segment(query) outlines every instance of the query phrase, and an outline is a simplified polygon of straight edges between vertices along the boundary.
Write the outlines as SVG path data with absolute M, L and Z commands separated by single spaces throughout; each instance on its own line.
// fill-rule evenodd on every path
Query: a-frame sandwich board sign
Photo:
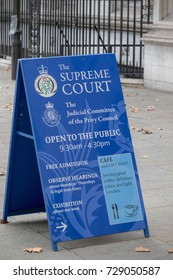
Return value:
M 28 59 L 19 59 L 17 79 L 13 121 L 6 188 L 3 218 L 5 221 L 8 216 L 46 211 L 53 250 L 58 250 L 57 243 L 65 241 L 117 233 L 139 230 L 144 230 L 145 237 L 149 236 L 147 221 L 137 169 L 122 91 L 118 71 L 115 54 L 102 54 L 100 55 L 90 55 Z

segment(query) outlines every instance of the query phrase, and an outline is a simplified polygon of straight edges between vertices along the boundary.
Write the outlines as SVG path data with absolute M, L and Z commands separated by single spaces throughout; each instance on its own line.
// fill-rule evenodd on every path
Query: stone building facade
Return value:
M 154 12 L 153 25 L 150 26 L 150 31 L 142 37 L 145 45 L 144 62 L 144 83 L 145 87 L 151 88 L 153 89 L 166 91 L 173 92 L 173 0 L 154 0 Z

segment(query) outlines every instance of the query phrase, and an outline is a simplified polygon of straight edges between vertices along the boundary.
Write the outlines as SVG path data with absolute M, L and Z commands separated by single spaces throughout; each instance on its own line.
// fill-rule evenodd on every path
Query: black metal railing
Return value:
M 117 60 L 119 67 L 120 73 L 127 77 L 143 77 L 143 44 L 141 40 L 142 35 L 147 31 L 147 26 L 152 23 L 153 5 L 153 0 L 20 0 L 20 23 L 22 47 L 22 56 L 27 57 L 77 55 L 84 54 L 109 53 L 108 52 L 116 53 Z M 9 55 L 11 51 L 9 34 L 10 24 L 10 18 L 13 12 L 13 1 L 8 0 L 4 1 L 0 0 L 1 4 L 0 17 L 0 56 L 5 57 Z
M 0 57 L 6 58 L 6 56 L 10 56 L 11 54 L 11 44 L 9 34 L 11 18 L 12 13 L 13 9 L 12 1 L 8 0 L 4 1 L 0 0 Z

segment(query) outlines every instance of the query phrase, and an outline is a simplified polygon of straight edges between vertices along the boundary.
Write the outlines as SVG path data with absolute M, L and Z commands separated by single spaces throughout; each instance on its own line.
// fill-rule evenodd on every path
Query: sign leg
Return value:
M 51 241 L 52 248 L 54 251 L 58 251 L 58 247 L 57 242 Z
M 1 223 L 5 224 L 3 223 L 8 223 L 7 219 L 8 213 L 7 215 L 8 211 L 7 209 L 8 205 L 7 207 L 8 203 L 8 199 L 7 190 L 5 196 L 4 202 L 5 201 L 3 209 L 2 217 L 1 222 Z
M 146 238 L 150 237 L 149 231 L 148 227 L 144 229 L 144 235 Z

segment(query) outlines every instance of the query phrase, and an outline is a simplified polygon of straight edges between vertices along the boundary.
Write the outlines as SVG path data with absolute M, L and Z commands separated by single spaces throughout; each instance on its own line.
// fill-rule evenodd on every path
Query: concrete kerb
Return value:
M 126 78 L 120 77 L 121 82 L 122 86 L 142 86 L 140 87 L 144 86 L 144 82 L 143 79 L 138 79 Z M 0 59 L 0 70 L 11 70 L 11 60 L 9 59 Z

